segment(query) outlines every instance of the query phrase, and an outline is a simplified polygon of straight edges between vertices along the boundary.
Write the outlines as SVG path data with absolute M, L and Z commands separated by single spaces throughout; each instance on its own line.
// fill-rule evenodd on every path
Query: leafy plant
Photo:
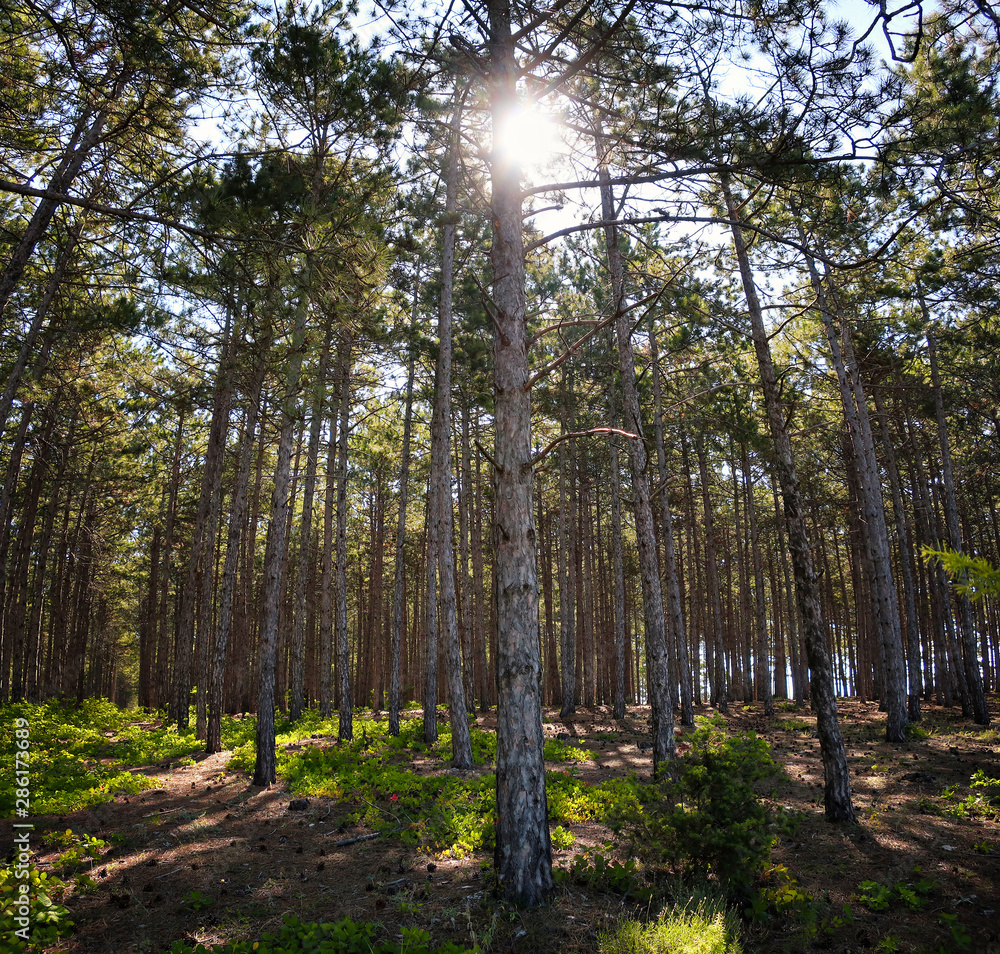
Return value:
M 544 749 L 544 757 L 546 761 L 555 762 L 593 761 L 595 757 L 590 751 L 579 746 L 575 746 L 565 741 L 554 738 L 545 740 Z
M 630 858 L 621 863 L 610 858 L 606 853 L 612 847 L 607 845 L 603 851 L 594 849 L 575 855 L 569 869 L 557 872 L 558 880 L 569 879 L 589 887 L 647 903 L 652 900 L 653 892 L 647 887 L 643 886 L 641 876 L 635 860 Z
M 943 945 L 937 949 L 941 952 L 949 952 L 964 951 L 970 948 L 972 941 L 971 935 L 959 921 L 957 914 L 944 912 L 938 916 L 938 922 L 943 926 L 948 928 L 950 935 L 950 946 Z
M 900 903 L 914 911 L 924 910 L 929 902 L 928 898 L 934 891 L 934 883 L 925 878 L 919 877 L 911 882 L 897 882 L 892 885 L 887 885 L 871 880 L 865 880 L 859 884 L 859 900 L 871 911 L 887 910 L 893 903 Z M 920 867 L 914 869 L 914 875 L 920 875 Z
M 214 900 L 197 889 L 193 889 L 184 897 L 184 905 L 193 911 L 200 911 L 206 909 L 214 903 Z
M 571 831 L 560 826 L 557 826 L 551 829 L 550 834 L 551 843 L 553 848 L 559 850 L 564 850 L 570 848 L 574 845 L 576 840 Z
M 62 894 L 66 887 L 65 883 L 53 875 L 29 867 L 27 880 L 18 876 L 19 872 L 12 866 L 0 870 L 0 924 L 4 924 L 4 934 L 22 928 L 16 918 L 22 914 L 23 909 L 19 903 L 23 895 L 21 886 L 27 884 L 29 901 L 27 921 L 28 942 L 21 950 L 39 950 L 43 947 L 55 943 L 61 937 L 71 934 L 73 926 L 69 909 L 53 900 L 53 896 Z

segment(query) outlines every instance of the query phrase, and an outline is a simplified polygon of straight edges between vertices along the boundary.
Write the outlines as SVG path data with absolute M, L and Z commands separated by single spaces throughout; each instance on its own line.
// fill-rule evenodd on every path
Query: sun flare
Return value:
M 519 105 L 513 109 L 494 132 L 494 150 L 500 156 L 517 163 L 525 171 L 541 168 L 549 162 L 559 150 L 559 139 L 555 122 L 552 117 L 536 106 Z

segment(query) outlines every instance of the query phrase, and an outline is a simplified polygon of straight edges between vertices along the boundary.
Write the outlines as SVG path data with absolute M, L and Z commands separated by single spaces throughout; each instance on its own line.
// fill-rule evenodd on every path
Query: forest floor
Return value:
M 40 847 L 44 830 L 89 832 L 111 845 L 89 872 L 95 884 L 64 899 L 77 928 L 52 949 L 77 954 L 104 952 L 158 954 L 179 939 L 210 944 L 274 933 L 288 913 L 307 921 L 331 921 L 346 917 L 379 923 L 389 937 L 414 924 L 430 932 L 436 942 L 449 940 L 495 952 L 597 952 L 599 936 L 623 918 L 657 913 L 615 891 L 615 880 L 562 878 L 547 906 L 528 912 L 495 901 L 489 890 L 490 852 L 478 851 L 461 858 L 429 855 L 389 834 L 360 841 L 370 830 L 350 820 L 357 801 L 310 797 L 304 810 L 289 809 L 294 794 L 281 781 L 269 789 L 254 788 L 245 773 L 231 770 L 225 753 L 136 768 L 156 779 L 157 788 L 125 796 L 88 811 L 34 819 L 39 865 L 54 864 L 59 849 Z M 847 700 L 840 703 L 858 823 L 840 826 L 827 823 L 822 815 L 822 768 L 812 712 L 785 706 L 770 720 L 756 708 L 734 705 L 726 720 L 730 732 L 752 731 L 767 739 L 784 769 L 769 800 L 799 820 L 775 847 L 765 879 L 778 903 L 743 925 L 744 952 L 964 951 L 1000 954 L 1000 798 L 982 800 L 969 782 L 978 769 L 994 780 L 1000 776 L 1000 730 L 978 728 L 955 712 L 928 705 L 915 737 L 902 746 L 885 744 L 878 706 Z M 545 732 L 590 750 L 596 758 L 572 766 L 578 779 L 597 782 L 634 773 L 641 781 L 650 778 L 649 710 L 633 706 L 619 723 L 605 710 L 583 711 L 567 720 L 546 709 Z M 553 854 L 556 866 L 568 870 L 576 855 L 614 843 L 613 833 L 601 824 L 569 824 L 576 844 Z M 441 760 L 415 754 L 410 771 L 454 773 Z M 295 744 L 329 746 L 336 740 L 315 737 Z M 479 729 L 492 729 L 492 716 L 479 716 Z M 990 702 L 995 726 L 1000 713 L 995 696 Z M 6 844 L 11 822 L 3 821 L 0 832 Z M 356 738 L 367 717 L 355 716 Z M 493 771 L 489 764 L 462 775 Z

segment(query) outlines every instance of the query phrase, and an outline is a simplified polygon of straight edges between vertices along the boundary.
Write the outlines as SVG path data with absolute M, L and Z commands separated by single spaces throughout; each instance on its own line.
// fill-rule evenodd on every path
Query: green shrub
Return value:
M 347 918 L 335 923 L 304 923 L 291 916 L 286 918 L 278 935 L 264 934 L 260 941 L 242 941 L 208 947 L 201 944 L 194 946 L 178 940 L 170 949 L 169 954 L 432 954 L 478 954 L 478 948 L 463 948 L 450 942 L 434 947 L 430 934 L 418 928 L 402 928 L 402 941 L 389 940 L 375 941 L 376 927 L 368 922 L 359 923 Z
M 663 779 L 640 792 L 641 806 L 620 818 L 617 825 L 626 837 L 634 855 L 653 869 L 667 869 L 689 876 L 711 875 L 728 888 L 738 890 L 750 884 L 763 868 L 775 842 L 776 819 L 755 791 L 755 785 L 776 775 L 779 768 L 771 757 L 769 743 L 749 732 L 729 738 L 711 724 L 691 734 L 692 749 L 686 758 L 676 764 L 676 777 Z

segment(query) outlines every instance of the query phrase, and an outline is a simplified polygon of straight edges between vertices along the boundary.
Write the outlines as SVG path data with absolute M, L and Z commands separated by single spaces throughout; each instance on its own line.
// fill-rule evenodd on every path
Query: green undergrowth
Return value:
M 207 947 L 201 944 L 193 945 L 183 941 L 176 942 L 169 950 L 169 954 L 433 954 L 478 954 L 478 948 L 465 948 L 448 941 L 436 946 L 430 934 L 419 928 L 403 928 L 399 939 L 377 940 L 378 926 L 367 922 L 354 922 L 349 917 L 334 923 L 305 923 L 291 916 L 286 918 L 277 936 L 267 933 L 258 941 L 240 941 Z
M 476 769 L 468 773 L 444 772 L 451 757 L 451 729 L 442 724 L 437 741 L 428 745 L 423 739 L 423 719 L 401 720 L 399 736 L 389 736 L 387 722 L 355 717 L 353 740 L 337 742 L 337 719 L 323 721 L 309 714 L 297 723 L 280 722 L 276 728 L 278 750 L 277 769 L 289 792 L 298 796 L 325 797 L 356 806 L 344 821 L 398 835 L 403 842 L 436 855 L 459 857 L 494 846 L 495 775 L 487 770 L 496 757 L 496 734 L 470 727 Z M 550 821 L 559 825 L 603 819 L 639 805 L 635 780 L 615 780 L 589 786 L 575 777 L 572 765 L 545 773 Z M 230 767 L 250 772 L 254 764 L 253 720 L 244 720 L 245 742 L 237 739 Z M 545 750 L 551 761 L 572 762 L 591 757 L 586 750 L 551 739 Z M 573 833 L 562 828 L 556 836 L 560 846 L 570 847 Z M 420 755 L 429 765 L 424 775 L 414 769 L 414 757 Z
M 629 919 L 622 921 L 611 931 L 602 936 L 599 943 L 599 954 L 742 954 L 743 949 L 740 943 L 738 919 L 722 902 L 703 902 L 677 905 L 664 909 L 656 919 L 645 922 Z
M 13 777 L 15 756 L 15 720 L 24 719 L 29 729 L 30 815 L 60 814 L 101 804 L 119 793 L 130 794 L 158 785 L 158 779 L 126 770 L 132 767 L 156 764 L 192 754 L 203 747 L 192 732 L 179 735 L 175 727 L 165 725 L 161 713 L 142 717 L 149 720 L 139 724 L 135 711 L 122 710 L 107 700 L 87 699 L 80 705 L 54 700 L 41 704 L 16 703 L 0 707 L 0 774 L 7 779 Z M 0 816 L 9 817 L 15 809 L 13 788 L 0 787 Z

